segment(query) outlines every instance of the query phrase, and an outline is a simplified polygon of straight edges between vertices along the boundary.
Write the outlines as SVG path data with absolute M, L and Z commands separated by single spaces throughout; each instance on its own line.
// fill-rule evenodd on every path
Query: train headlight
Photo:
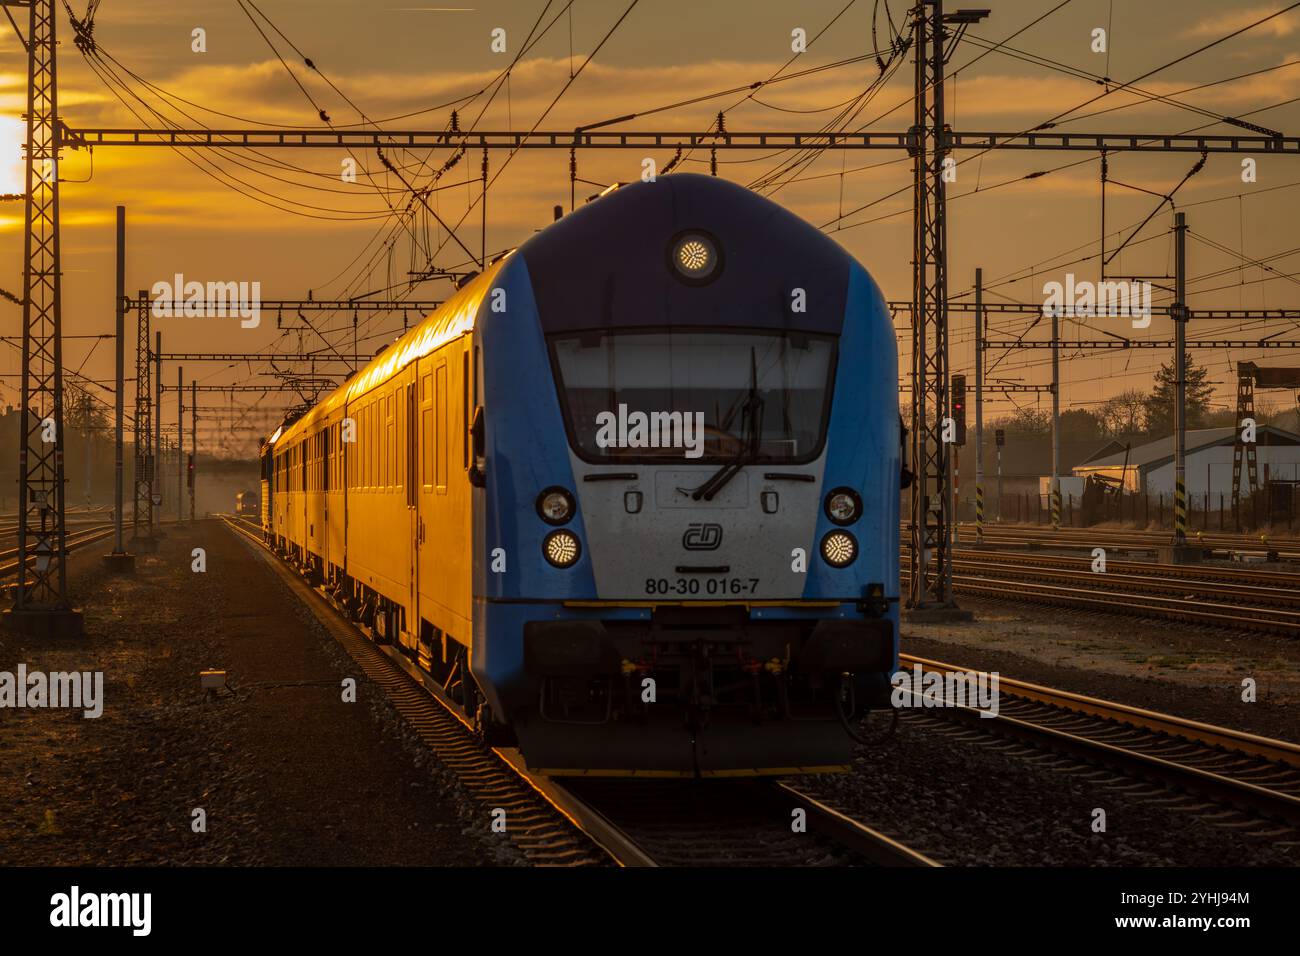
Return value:
M 561 525 L 567 522 L 572 518 L 575 511 L 575 505 L 573 497 L 565 488 L 554 486 L 544 489 L 539 495 L 536 502 L 537 513 L 545 522 L 555 525 Z
M 840 525 L 847 525 L 852 523 L 860 517 L 862 512 L 862 504 L 860 496 L 852 489 L 845 487 L 833 489 L 828 495 L 825 502 L 825 511 L 829 519 L 834 523 Z
M 675 275 L 681 280 L 689 284 L 704 284 L 713 280 L 720 271 L 722 260 L 719 245 L 713 237 L 699 230 L 691 230 L 677 235 L 669 244 L 669 264 Z
M 576 563 L 581 554 L 581 547 L 578 537 L 572 532 L 566 529 L 561 529 L 550 533 L 543 541 L 543 552 L 547 561 L 554 566 L 560 568 L 567 568 Z
M 831 566 L 837 568 L 843 568 L 849 565 L 856 559 L 858 546 L 856 540 L 849 532 L 841 530 L 833 530 L 824 536 L 821 543 L 821 551 L 823 559 Z

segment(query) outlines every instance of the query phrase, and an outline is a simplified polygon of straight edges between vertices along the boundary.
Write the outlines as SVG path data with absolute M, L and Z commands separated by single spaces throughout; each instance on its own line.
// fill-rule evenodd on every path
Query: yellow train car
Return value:
M 466 476 L 470 463 L 469 411 L 475 399 L 471 362 L 473 317 L 500 263 L 468 284 L 434 315 L 377 355 L 341 386 L 268 441 L 269 493 L 273 509 L 268 539 L 312 580 L 327 587 L 382 639 L 406 648 L 434 674 L 467 673 L 472 629 L 471 485 Z

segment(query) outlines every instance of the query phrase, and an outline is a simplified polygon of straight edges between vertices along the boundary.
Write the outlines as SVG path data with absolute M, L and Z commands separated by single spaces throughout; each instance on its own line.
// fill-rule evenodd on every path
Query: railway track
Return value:
M 981 577 L 990 572 L 998 576 L 1083 586 L 1102 584 L 1107 588 L 1121 588 L 1126 592 L 1180 597 L 1198 601 L 1212 598 L 1233 604 L 1254 605 L 1290 609 L 1300 608 L 1300 593 L 1263 586 L 1237 584 L 1225 582 L 1199 586 L 1178 579 L 1172 580 L 1159 575 L 1118 572 L 1110 568 L 1104 573 L 1094 573 L 1089 570 L 1057 570 L 1041 568 L 1014 568 L 992 563 L 956 560 L 954 564 L 954 571 L 968 571 Z
M 977 574 L 953 574 L 953 587 L 956 592 L 997 600 L 1038 603 L 1133 616 L 1148 617 L 1187 623 L 1293 636 L 1300 635 L 1300 612 L 1270 607 L 1249 606 L 1187 597 L 1178 598 L 1092 586 L 1044 583 L 1023 577 L 986 577 Z
M 1197 582 L 1217 582 L 1254 585 L 1266 588 L 1300 590 L 1300 573 L 1206 564 L 1186 565 L 1172 565 L 1156 564 L 1150 561 L 1114 560 L 1107 558 L 1107 573 L 1157 574 L 1161 578 Z M 1092 558 L 1034 552 L 1028 553 L 999 552 L 995 553 L 973 549 L 953 549 L 954 562 L 975 561 L 997 564 L 1000 568 L 1015 567 L 1060 568 L 1091 571 Z
M 114 525 L 109 524 L 94 526 L 69 533 L 66 538 L 66 547 L 69 552 L 111 536 L 114 532 Z M 0 579 L 16 576 L 19 564 L 17 547 L 0 552 Z M 29 555 L 28 562 L 29 566 L 35 559 L 35 555 Z
M 413 731 L 486 809 L 505 811 L 506 835 L 534 865 L 588 866 L 765 865 L 872 865 L 930 867 L 938 864 L 787 783 L 762 780 L 644 780 L 541 777 L 530 772 L 516 749 L 486 746 L 473 731 L 472 723 L 440 687 L 394 647 L 373 642 L 364 627 L 344 618 L 340 607 L 273 556 L 261 540 L 260 525 L 231 515 L 221 515 L 226 525 L 251 543 L 283 580 L 311 606 L 316 616 L 372 683 L 379 687 Z
M 70 520 L 66 521 L 66 526 L 69 531 L 76 529 L 84 530 L 86 526 L 100 527 L 107 523 L 104 519 L 94 520 Z M 12 538 L 16 538 L 20 527 L 16 524 L 12 524 L 5 526 L 0 526 L 0 539 Z
M 1056 548 L 1066 550 L 1105 547 L 1111 550 L 1136 550 L 1149 551 L 1172 544 L 1172 532 L 1098 527 L 1053 529 L 1049 527 L 993 525 L 986 524 L 984 533 L 985 543 L 1007 547 Z M 1188 535 L 1189 544 L 1213 550 L 1262 553 L 1277 550 L 1279 558 L 1286 560 L 1300 560 L 1300 539 L 1290 535 L 1255 533 L 1199 532 L 1193 528 Z M 956 546 L 975 544 L 976 536 L 974 525 L 959 525 L 953 530 Z
M 1092 572 L 1090 559 L 1053 555 L 996 553 L 960 549 L 953 555 L 953 587 L 956 592 L 994 600 L 1044 604 L 1289 636 L 1300 635 L 1300 575 L 1219 567 L 1157 565 L 1143 562 L 1107 561 L 1106 572 Z
M 1152 783 L 1195 794 L 1254 817 L 1250 823 L 1256 830 L 1280 823 L 1289 828 L 1300 827 L 1300 745 L 999 676 L 1000 704 L 997 716 L 988 717 L 969 705 L 909 709 L 906 713 L 930 719 L 958 722 L 974 736 L 995 734 L 1093 764 L 1099 764 Z M 899 665 L 908 668 L 918 664 L 925 670 L 947 674 L 971 672 L 953 664 L 902 654 Z M 1238 820 L 1228 824 L 1245 827 Z

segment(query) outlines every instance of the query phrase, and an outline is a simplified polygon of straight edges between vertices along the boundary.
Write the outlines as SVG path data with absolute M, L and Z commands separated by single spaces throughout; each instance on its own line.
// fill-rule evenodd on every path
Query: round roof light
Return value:
M 722 262 L 719 246 L 714 238 L 700 230 L 691 230 L 677 235 L 669 245 L 669 257 L 671 270 L 680 280 L 690 284 L 702 285 L 713 280 L 720 273 Z

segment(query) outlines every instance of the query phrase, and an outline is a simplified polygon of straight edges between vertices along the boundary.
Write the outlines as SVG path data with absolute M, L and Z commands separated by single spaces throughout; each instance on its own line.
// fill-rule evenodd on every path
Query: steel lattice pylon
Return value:
M 948 412 L 948 371 L 945 185 L 944 179 L 943 16 L 941 0 L 924 0 L 914 8 L 915 101 L 912 135 L 914 226 L 912 320 L 912 391 L 911 457 L 916 477 L 911 488 L 909 593 L 908 608 L 951 607 L 951 546 L 950 481 L 947 446 L 942 439 L 942 423 Z
M 65 633 L 80 631 L 80 615 L 72 610 L 67 596 L 62 365 L 60 314 L 60 267 L 58 221 L 58 161 L 55 0 L 36 0 L 29 6 L 29 82 L 27 110 L 23 358 L 19 463 L 20 500 L 18 540 L 19 568 L 31 568 L 18 576 L 15 605 L 6 618 L 22 630 Z
M 150 308 L 143 291 L 136 302 L 137 322 L 137 341 L 135 371 L 136 393 L 134 420 L 135 466 L 133 521 L 133 532 L 137 546 L 153 536 L 153 460 L 151 452 L 152 444 L 152 368 L 149 344 L 150 328 Z

